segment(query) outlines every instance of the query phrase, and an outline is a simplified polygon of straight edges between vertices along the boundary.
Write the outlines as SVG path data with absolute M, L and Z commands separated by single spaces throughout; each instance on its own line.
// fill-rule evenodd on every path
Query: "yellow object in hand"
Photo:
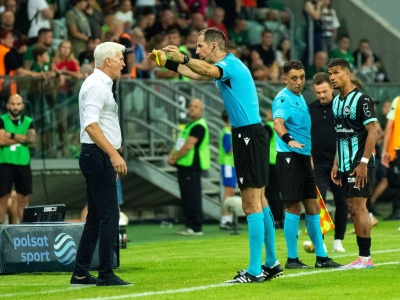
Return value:
M 155 49 L 154 48 L 152 52 L 155 56 L 155 61 L 158 66 L 160 66 L 160 62 L 157 50 Z

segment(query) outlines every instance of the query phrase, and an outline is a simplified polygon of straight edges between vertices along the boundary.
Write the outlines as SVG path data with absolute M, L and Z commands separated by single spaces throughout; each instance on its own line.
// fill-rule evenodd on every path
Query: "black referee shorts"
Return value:
M 261 188 L 268 185 L 269 163 L 269 137 L 267 132 L 261 124 L 252 124 L 254 125 L 245 126 L 232 129 L 232 140 L 233 150 L 238 186 L 240 189 L 249 188 Z
M 276 164 L 282 200 L 288 202 L 299 202 L 306 199 L 317 199 L 316 187 L 316 183 L 311 165 L 310 156 L 299 154 L 295 152 L 278 152 Z
M 10 164 L 0 164 L 0 196 L 4 196 L 11 193 L 12 187 L 14 183 L 15 189 L 17 193 L 26 196 L 32 193 L 32 177 L 30 165 L 23 166 Z

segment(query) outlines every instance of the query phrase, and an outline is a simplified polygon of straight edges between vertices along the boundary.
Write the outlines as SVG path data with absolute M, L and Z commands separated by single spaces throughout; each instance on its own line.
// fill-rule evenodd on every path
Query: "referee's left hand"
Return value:
M 302 144 L 294 140 L 290 140 L 292 141 L 289 141 L 288 146 L 292 148 L 297 148 L 302 149 L 303 146 L 305 146 L 305 144 Z

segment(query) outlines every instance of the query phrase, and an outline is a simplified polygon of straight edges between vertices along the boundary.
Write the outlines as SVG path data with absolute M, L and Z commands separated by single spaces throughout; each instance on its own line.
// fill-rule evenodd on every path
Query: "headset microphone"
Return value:
M 203 59 L 204 60 L 214 51 L 215 47 L 214 45 L 213 48 Z

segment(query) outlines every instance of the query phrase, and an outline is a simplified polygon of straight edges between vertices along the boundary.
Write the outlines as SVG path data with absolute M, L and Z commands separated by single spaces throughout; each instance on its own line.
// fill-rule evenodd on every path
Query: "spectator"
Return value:
M 72 0 L 73 7 L 66 13 L 66 23 L 68 30 L 68 37 L 71 42 L 73 54 L 77 57 L 80 53 L 86 50 L 86 46 L 89 39 L 92 35 L 89 21 L 84 12 L 87 6 L 87 0 Z
M 267 0 L 257 0 L 257 6 L 258 8 L 256 13 L 258 17 L 258 19 L 270 21 L 275 21 L 280 22 L 288 27 L 290 26 L 290 15 L 286 9 L 285 4 L 278 0 L 271 1 Z
M 15 0 L 5 0 L 4 3 L 4 11 L 8 11 L 8 10 L 13 12 L 14 16 L 17 13 L 18 9 L 17 1 Z
M 28 18 L 30 21 L 30 27 L 28 33 L 29 42 L 27 43 L 30 45 L 34 44 L 37 40 L 39 30 L 42 28 L 46 28 L 51 29 L 51 22 L 54 17 L 54 12 L 45 0 L 28 0 L 28 4 L 27 8 Z
M 197 46 L 197 37 L 199 32 L 198 30 L 193 28 L 193 29 L 190 30 L 188 35 L 186 37 L 186 41 L 185 46 L 189 52 L 191 57 L 196 58 L 197 58 L 196 50 Z
M 323 4 L 323 0 L 305 0 L 303 10 L 307 25 L 305 29 L 306 31 L 305 35 L 306 37 L 306 48 L 303 56 L 303 60 L 306 66 L 312 65 L 315 54 L 319 51 L 323 50 L 322 34 L 323 30 L 322 27 L 321 14 Z
M 132 39 L 132 47 L 134 58 L 134 67 L 136 70 L 136 78 L 149 78 L 150 75 L 148 71 L 149 67 L 149 62 L 147 58 L 147 54 L 145 49 L 146 47 L 146 42 L 143 31 L 140 27 L 135 27 L 132 31 L 131 35 Z
M 281 68 L 282 67 L 286 62 L 290 60 L 290 56 L 291 44 L 290 40 L 288 38 L 284 37 L 285 38 L 282 38 L 277 48 L 276 55 L 276 60 Z
M 175 18 L 173 13 L 170 9 L 166 9 L 161 12 L 161 15 L 160 22 L 156 22 L 147 32 L 146 35 L 146 39 L 149 40 L 155 35 L 158 34 L 163 34 L 165 35 L 168 30 L 175 24 Z
M 373 57 L 368 54 L 363 52 L 360 54 L 361 58 L 361 65 L 358 66 L 355 71 L 356 71 L 356 76 L 361 79 L 364 83 L 372 83 L 375 81 L 375 77 L 377 72 L 378 71 L 376 67 L 373 63 L 372 58 Z
M 136 19 L 140 18 L 140 16 L 151 14 L 155 16 L 156 12 L 156 7 L 155 9 L 156 4 L 156 0 L 136 0 L 135 5 L 135 15 Z
M 7 30 L 12 31 L 13 35 L 13 47 L 17 49 L 19 53 L 24 53 L 27 49 L 26 42 L 27 44 L 26 38 L 23 34 L 16 29 L 14 27 L 15 21 L 15 17 L 13 12 L 9 10 L 5 10 L 1 15 L 1 28 Z
M 228 33 L 224 23 L 225 15 L 225 11 L 224 9 L 220 7 L 216 7 L 213 11 L 212 17 L 208 19 L 207 23 L 207 27 L 210 28 L 214 27 L 217 28 L 222 31 L 225 35 L 226 39 L 228 39 Z
M 17 51 L 13 46 L 13 36 L 12 32 L 4 29 L 0 30 L 0 76 L 8 75 L 11 76 L 17 75 L 22 76 L 36 76 L 40 75 L 36 72 L 26 70 L 22 68 L 23 62 L 23 58 L 22 54 Z M 0 80 L 0 103 L 3 104 L 3 101 L 8 100 L 9 96 L 17 93 L 17 86 L 14 80 L 11 79 L 6 82 L 5 80 Z
M 79 54 L 78 59 L 80 67 L 81 66 L 84 64 L 89 64 L 93 66 L 94 68 L 94 51 L 95 47 L 101 43 L 101 40 L 98 38 L 91 37 L 87 45 L 87 49 Z
M 62 157 L 68 157 L 67 149 L 68 145 L 68 110 L 69 104 L 68 99 L 71 95 L 74 80 L 82 78 L 82 74 L 80 72 L 79 63 L 75 58 L 72 52 L 72 47 L 71 42 L 67 40 L 60 43 L 52 62 L 52 70 L 56 71 L 59 75 L 59 82 L 57 92 L 57 104 L 59 107 L 57 111 L 57 118 L 58 124 L 57 128 L 59 141 L 58 149 Z
M 240 14 L 242 5 L 242 0 L 233 0 L 229 1 L 223 0 L 210 0 L 211 7 L 212 7 L 214 11 L 218 7 L 223 9 L 224 11 L 224 15 L 230 17 L 224 18 L 223 17 L 223 22 L 225 26 L 226 29 L 235 27 L 234 26 L 234 20 L 238 18 Z M 211 27 L 213 26 L 209 26 L 207 27 Z
M 327 67 L 328 57 L 327 53 L 323 51 L 319 51 L 315 54 L 314 63 L 306 68 L 306 80 L 312 80 L 314 75 L 320 72 L 325 72 L 327 71 Z
M 184 130 L 180 132 L 176 145 L 169 155 L 168 162 L 171 165 L 177 166 L 178 170 L 178 180 L 181 193 L 182 206 L 185 219 L 185 227 L 176 233 L 183 235 L 203 235 L 202 226 L 203 221 L 202 202 L 202 194 L 201 175 L 203 171 L 210 168 L 210 138 L 208 126 L 203 116 L 204 108 L 204 103 L 199 99 L 194 99 L 190 102 L 189 109 L 190 122 L 186 125 Z
M 139 27 L 143 32 L 145 36 L 147 35 L 147 31 L 151 28 L 152 28 L 155 22 L 156 18 L 156 17 L 152 9 L 148 8 L 142 11 L 144 12 L 140 15 L 136 17 L 137 23 L 136 27 Z
M 183 45 L 181 45 L 181 38 L 180 33 L 178 29 L 172 28 L 174 29 L 169 30 L 166 37 L 167 37 L 167 44 L 176 46 L 181 53 L 188 55 L 189 53 L 188 49 Z M 182 79 L 187 81 L 190 79 L 188 78 L 183 76 L 173 71 L 164 68 L 159 71 L 156 71 L 155 74 L 157 78 L 164 79 Z
M 228 29 L 229 40 L 235 43 L 238 48 L 239 51 L 243 60 L 247 60 L 247 59 L 249 55 L 249 51 L 247 47 L 247 45 L 249 45 L 248 35 L 247 24 L 246 20 L 242 19 L 236 19 L 234 28 Z
M 366 58 L 363 59 L 362 53 L 364 53 L 370 57 L 369 63 L 373 69 L 374 70 L 376 70 L 374 78 L 375 83 L 376 82 L 389 82 L 386 72 L 379 57 L 373 52 L 370 46 L 370 42 L 366 39 L 361 39 L 359 43 L 359 47 L 358 48 L 353 54 L 355 61 L 355 65 L 358 69 L 361 66 L 363 61 L 366 61 Z
M 189 29 L 195 29 L 199 32 L 204 29 L 207 28 L 207 21 L 206 23 L 205 18 L 202 14 L 198 13 L 193 13 L 190 15 L 189 26 L 188 24 Z
M 332 49 L 337 36 L 337 30 L 340 26 L 339 20 L 338 20 L 335 9 L 331 5 L 331 0 L 322 0 L 321 18 L 322 26 L 322 48 L 325 52 L 330 53 Z
M 30 80 L 30 83 L 27 96 L 31 104 L 31 108 L 36 121 L 40 124 L 42 132 L 41 137 L 43 139 L 44 153 L 49 157 L 55 157 L 54 147 L 53 130 L 55 124 L 53 115 L 50 113 L 54 108 L 56 88 L 55 72 L 51 70 L 51 59 L 47 47 L 38 45 L 33 50 L 33 63 L 29 69 L 36 72 L 43 77 L 38 80 Z
M 131 29 L 136 22 L 134 18 L 133 17 L 133 12 L 132 7 L 131 0 L 124 0 L 120 2 L 120 5 L 116 13 L 115 12 L 115 17 L 119 20 L 123 22 L 124 30 L 124 32 L 129 33 Z
M 350 65 L 352 70 L 353 70 L 354 66 L 354 58 L 353 53 L 349 50 L 350 46 L 350 37 L 346 34 L 344 34 L 340 36 L 338 43 L 338 47 L 330 52 L 330 58 L 333 59 L 338 58 L 342 58 L 348 61 Z
M 101 39 L 102 37 L 102 28 L 104 21 L 104 16 L 101 10 L 97 9 L 98 3 L 94 0 L 87 0 L 87 4 L 86 8 L 84 12 L 89 22 L 91 31 L 91 37 Z
M 119 4 L 119 0 L 102 0 L 101 6 L 103 14 L 106 15 L 110 14 L 114 14 L 118 8 Z M 138 2 L 141 0 L 137 1 Z M 145 1 L 147 0 L 143 0 Z
M 52 47 L 53 43 L 53 34 L 51 29 L 45 28 L 41 28 L 39 31 L 37 41 L 36 43 L 28 47 L 27 51 L 24 54 L 23 61 L 23 66 L 26 70 L 30 70 L 34 59 L 33 56 L 33 51 L 36 47 L 41 46 L 46 48 L 49 54 L 50 58 L 50 65 L 51 63 L 51 59 L 54 55 L 54 52 Z
M 193 13 L 199 13 L 203 15 L 204 16 L 206 16 L 206 11 L 208 4 L 208 0 L 179 0 L 180 11 L 181 15 L 182 13 L 186 15 L 187 16 Z
M 253 46 L 251 49 L 251 52 L 258 52 L 262 60 L 264 65 L 268 67 L 273 64 L 276 60 L 276 54 L 273 48 L 274 38 L 273 32 L 267 29 L 262 32 L 261 37 L 261 44 Z M 251 61 L 252 63 L 252 58 Z
M 32 176 L 30 166 L 30 153 L 29 148 L 35 144 L 36 134 L 33 124 L 33 120 L 29 117 L 23 114 L 24 106 L 24 101 L 20 95 L 15 94 L 10 96 L 7 105 L 8 113 L 0 116 L 0 143 L 2 150 L 0 154 L 0 224 L 4 223 L 4 219 L 7 209 L 7 203 L 10 196 L 13 184 L 15 184 L 15 188 L 17 193 L 18 211 L 18 217 L 21 221 L 24 207 L 29 205 L 29 196 L 32 192 Z

